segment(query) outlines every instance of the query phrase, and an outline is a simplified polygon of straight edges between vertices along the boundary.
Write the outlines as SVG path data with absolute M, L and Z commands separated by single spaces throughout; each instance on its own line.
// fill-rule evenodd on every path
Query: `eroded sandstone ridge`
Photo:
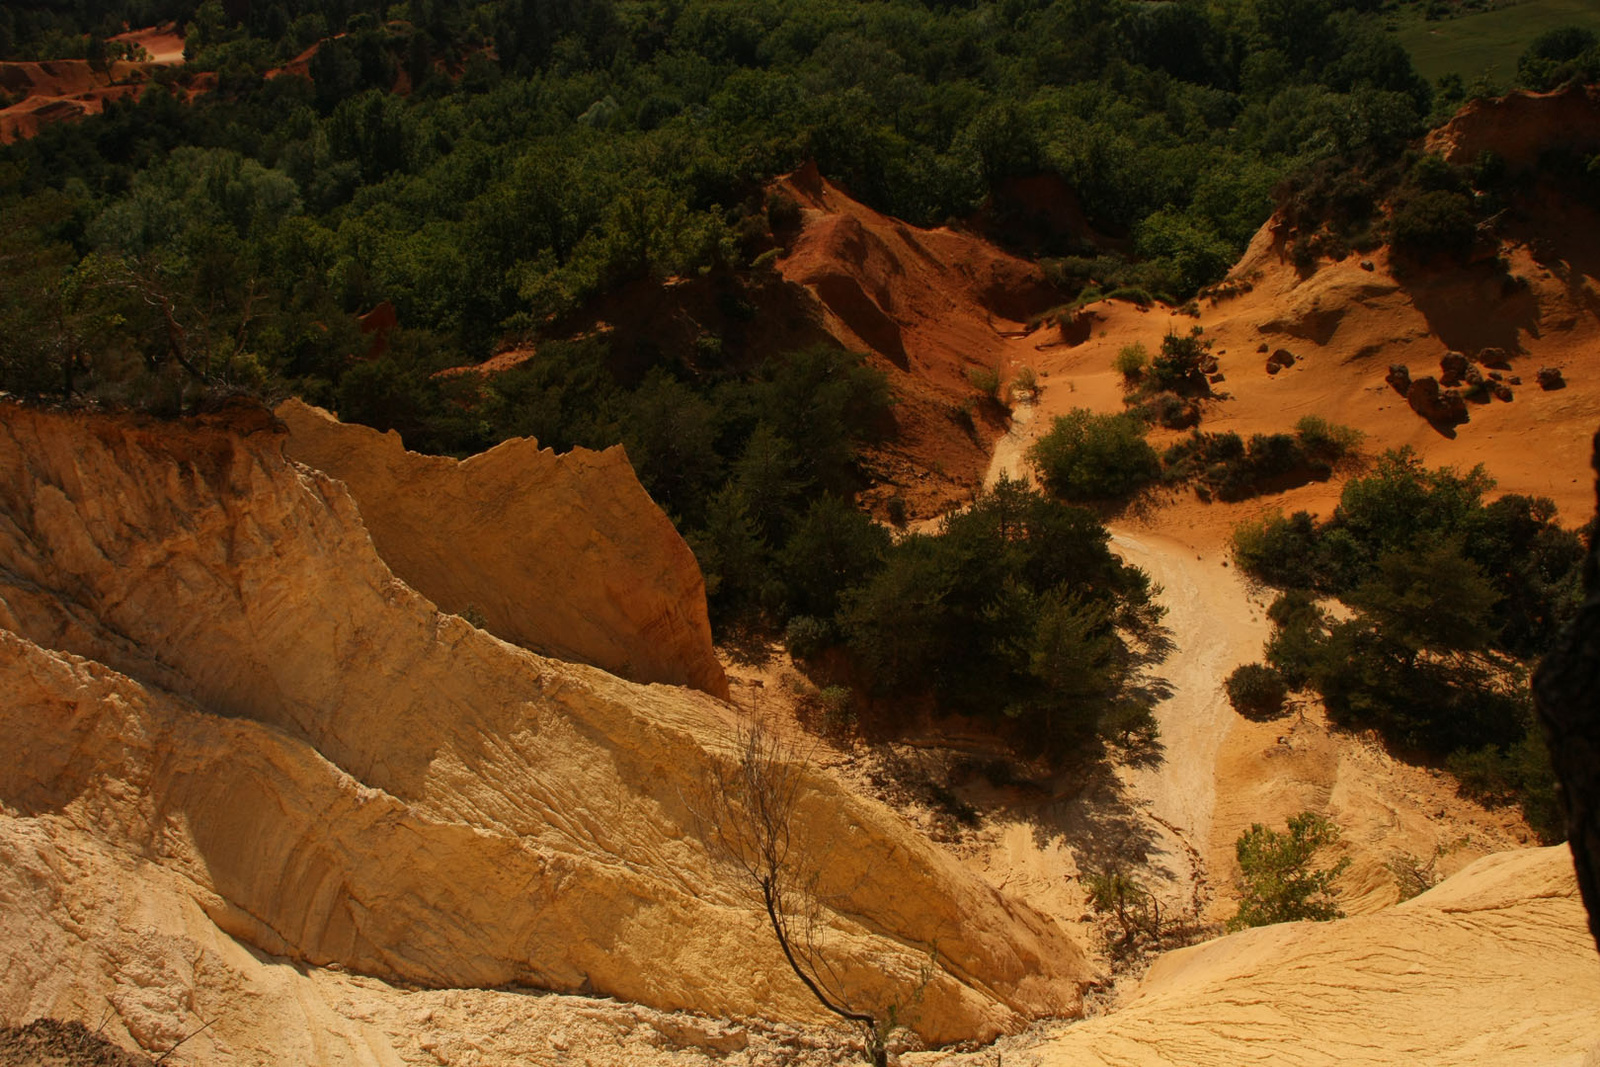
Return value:
M 261 409 L 234 410 L 180 424 L 5 406 L 0 408 L 0 702 L 0 898 L 0 1016 L 99 1018 L 109 995 L 123 1031 L 156 1051 L 203 1007 L 223 1044 L 257 1030 L 247 990 L 272 981 L 254 951 L 432 987 L 536 986 L 607 994 L 661 1008 L 816 1019 L 737 878 L 706 855 L 687 804 L 708 758 L 730 735 L 731 708 L 693 690 L 627 683 L 592 667 L 540 658 L 441 612 L 383 565 L 342 482 L 284 458 L 282 425 Z M 887 1000 L 909 988 L 935 942 L 939 964 L 916 1023 L 931 1040 L 991 1035 L 1035 1015 L 1076 1012 L 1086 964 L 1058 927 L 983 885 L 888 811 L 813 771 L 797 819 L 803 840 L 826 857 L 821 887 L 840 963 L 853 982 Z M 294 1023 L 283 1042 L 244 1062 L 293 1062 Z M 350 1062 L 396 1062 L 365 1053 Z
M 1004 1052 L 1004 1062 L 1043 1067 L 1239 1067 L 1246 1064 L 1388 1067 L 1394 1064 L 1517 1067 L 1578 1067 L 1596 1062 L 1595 1004 L 1600 1000 L 1600 961 L 1583 935 L 1583 913 L 1566 848 L 1554 847 L 1488 855 L 1421 896 L 1383 911 L 1329 923 L 1288 923 L 1253 929 L 1161 956 L 1125 1007 Z M 940 1057 L 916 1057 L 918 1067 L 979 1067 L 993 1061 L 980 1055 Z
M 527 438 L 511 439 L 465 461 L 408 452 L 397 435 L 343 423 L 322 410 L 291 399 L 275 411 L 289 428 L 286 455 L 345 482 L 380 555 L 396 576 L 449 612 L 481 611 L 487 629 L 503 639 L 559 658 L 589 663 L 630 680 L 690 685 L 726 699 L 728 685 L 713 648 L 701 572 L 693 554 L 638 481 L 621 445 L 598 452 L 581 448 L 559 455 Z

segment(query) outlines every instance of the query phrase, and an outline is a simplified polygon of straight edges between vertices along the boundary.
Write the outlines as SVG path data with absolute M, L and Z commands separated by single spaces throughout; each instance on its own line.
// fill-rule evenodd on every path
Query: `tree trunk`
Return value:
M 1591 543 L 1584 567 L 1585 600 L 1575 617 L 1566 625 L 1536 671 L 1533 686 L 1537 714 L 1547 742 L 1558 783 L 1557 792 L 1566 819 L 1565 826 L 1576 869 L 1577 880 L 1589 917 L 1590 932 L 1600 948 L 1600 565 L 1599 544 Z M 1600 434 L 1596 433 L 1593 466 L 1600 477 Z M 1600 506 L 1600 480 L 1597 476 L 1597 506 Z

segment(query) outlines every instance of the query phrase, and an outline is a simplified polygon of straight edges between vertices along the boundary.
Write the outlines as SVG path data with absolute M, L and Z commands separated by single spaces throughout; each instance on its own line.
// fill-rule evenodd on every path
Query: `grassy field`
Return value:
M 1395 23 L 1397 37 L 1410 53 L 1419 72 L 1431 81 L 1446 73 L 1458 73 L 1469 83 L 1487 72 L 1498 85 L 1509 86 L 1515 79 L 1517 60 L 1536 36 L 1551 28 L 1566 25 L 1584 26 L 1600 34 L 1600 0 L 1521 0 L 1498 9 L 1433 21 L 1423 20 L 1421 3 L 1402 10 Z

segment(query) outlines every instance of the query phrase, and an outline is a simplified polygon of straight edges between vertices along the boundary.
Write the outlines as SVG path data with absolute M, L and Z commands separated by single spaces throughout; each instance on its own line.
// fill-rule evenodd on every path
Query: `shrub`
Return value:
M 1529 729 L 1520 741 L 1507 747 L 1487 746 L 1480 749 L 1463 749 L 1452 754 L 1447 761 L 1448 768 L 1458 780 L 1461 793 L 1487 803 L 1519 803 L 1526 819 L 1541 841 L 1550 844 L 1562 840 L 1565 832 L 1565 821 L 1555 792 L 1556 782 L 1548 750 L 1535 724 L 1529 723 Z
M 908 520 L 908 507 L 907 502 L 903 496 L 897 493 L 889 498 L 886 502 L 885 507 L 886 514 L 891 524 L 898 528 L 904 528 Z
M 852 692 L 846 687 L 838 685 L 830 685 L 821 690 L 816 699 L 822 713 L 822 727 L 824 732 L 833 736 L 849 733 L 856 727 L 857 716 Z
M 796 615 L 789 620 L 785 633 L 785 643 L 790 653 L 795 659 L 802 660 L 811 658 L 834 643 L 835 635 L 832 626 L 825 620 L 814 616 Z
M 1419 193 L 1395 208 L 1390 224 L 1392 243 L 1397 251 L 1416 260 L 1426 260 L 1436 255 L 1445 255 L 1462 261 L 1469 253 L 1476 234 L 1476 224 L 1468 197 L 1461 193 L 1437 190 Z
M 1241 873 L 1237 885 L 1241 897 L 1237 912 L 1227 923 L 1230 930 L 1301 920 L 1325 921 L 1344 916 L 1334 901 L 1334 882 L 1350 864 L 1348 857 L 1323 870 L 1312 870 L 1312 863 L 1319 851 L 1338 842 L 1340 834 L 1337 826 L 1321 815 L 1308 811 L 1290 817 L 1285 834 L 1256 823 L 1236 841 L 1236 854 Z
M 1316 585 L 1317 573 L 1316 564 L 1318 533 L 1314 520 L 1308 512 L 1301 511 L 1287 517 L 1279 513 L 1265 517 L 1257 522 L 1245 522 L 1235 529 L 1233 536 L 1234 558 L 1239 567 L 1252 577 L 1283 588 L 1310 588 Z
M 1141 379 L 1149 366 L 1150 359 L 1148 351 L 1142 343 L 1135 342 L 1121 348 L 1113 362 L 1113 369 L 1123 377 L 1125 383 L 1130 385 Z
M 1126 415 L 1097 415 L 1081 407 L 1055 419 L 1050 430 L 1033 445 L 1028 454 L 1050 491 L 1068 500 L 1106 500 L 1127 496 L 1160 475 L 1159 457 L 1145 440 L 1138 420 Z
M 1245 664 L 1235 669 L 1225 681 L 1225 689 L 1231 705 L 1240 715 L 1253 720 L 1267 720 L 1280 717 L 1289 690 L 1284 676 L 1275 668 L 1258 664 Z
M 1198 404 L 1191 399 L 1187 399 L 1172 392 L 1162 392 L 1154 395 L 1141 407 L 1162 427 L 1170 429 L 1190 429 L 1199 423 L 1201 415 Z
M 1335 465 L 1356 452 L 1364 436 L 1361 431 L 1345 426 L 1334 424 L 1319 416 L 1307 414 L 1296 423 L 1295 430 L 1301 445 L 1307 454 Z
M 966 378 L 970 385 L 987 399 L 994 401 L 998 401 L 1000 382 L 1000 372 L 998 366 L 970 368 L 966 373 Z
M 1210 364 L 1210 341 L 1202 339 L 1200 327 L 1196 326 L 1187 334 L 1168 333 L 1162 340 L 1160 353 L 1151 363 L 1149 388 L 1156 390 L 1170 391 L 1191 395 L 1205 395 L 1210 392 L 1206 369 Z
M 1030 366 L 1023 366 L 1017 371 L 1012 380 L 1010 387 L 1012 398 L 1015 399 L 1023 394 L 1031 395 L 1036 393 L 1038 388 L 1036 373 Z
M 1517 80 L 1526 87 L 1541 91 L 1551 89 L 1571 79 L 1592 80 L 1600 63 L 1600 51 L 1595 34 L 1587 29 L 1570 25 L 1550 29 L 1537 36 L 1517 62 Z
M 802 218 L 800 205 L 791 197 L 781 192 L 774 191 L 767 197 L 766 210 L 769 225 L 774 233 L 782 233 L 798 229 Z

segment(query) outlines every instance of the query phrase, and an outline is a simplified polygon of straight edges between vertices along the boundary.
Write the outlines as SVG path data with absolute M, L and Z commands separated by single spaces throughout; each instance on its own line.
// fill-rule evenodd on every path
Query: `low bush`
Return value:
M 1150 360 L 1149 352 L 1141 342 L 1135 342 L 1121 348 L 1113 362 L 1113 369 L 1122 376 L 1125 383 L 1130 385 L 1139 381 L 1148 368 Z
M 988 400 L 997 401 L 999 396 L 1000 380 L 1000 369 L 996 366 L 971 368 L 967 371 L 966 376 L 968 383 Z
M 1129 415 L 1099 415 L 1081 407 L 1055 419 L 1050 430 L 1033 445 L 1028 454 L 1049 490 L 1064 499 L 1078 501 L 1110 500 L 1125 497 L 1159 477 L 1161 460 L 1145 439 L 1139 421 Z
M 1235 669 L 1225 681 L 1224 686 L 1231 705 L 1241 716 L 1258 721 L 1281 717 L 1288 692 L 1288 685 L 1283 675 L 1275 668 L 1258 664 L 1245 664 Z

